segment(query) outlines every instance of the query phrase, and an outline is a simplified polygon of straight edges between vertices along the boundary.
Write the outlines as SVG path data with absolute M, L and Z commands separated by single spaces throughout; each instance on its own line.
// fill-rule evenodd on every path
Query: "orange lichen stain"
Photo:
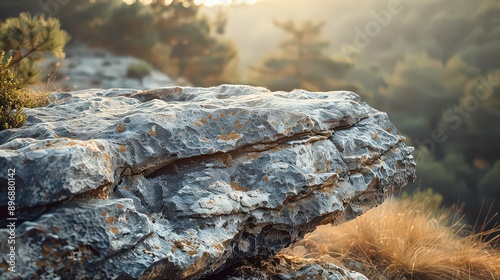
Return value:
M 51 247 L 49 245 L 45 244 L 44 246 L 43 244 L 42 253 L 48 254 L 51 250 Z
M 230 132 L 232 133 L 227 134 L 223 134 L 218 136 L 217 138 L 220 140 L 228 141 L 231 140 L 236 140 L 241 138 L 242 136 L 242 135 L 237 133 L 234 131 Z
M 10 266 L 5 262 L 2 262 L 0 265 L 3 267 L 4 271 L 5 272 L 10 271 L 8 270 Z
M 59 232 L 59 228 L 55 226 L 54 227 L 53 225 L 52 230 L 54 233 L 58 233 Z
M 124 132 L 126 130 L 125 126 L 124 126 L 121 124 L 120 124 L 116 127 L 116 131 L 122 133 L 120 132 Z
M 37 260 L 36 263 L 37 266 L 40 267 L 45 267 L 47 266 L 47 262 L 44 260 Z
M 211 246 L 218 250 L 223 251 L 224 251 L 224 249 L 222 245 L 218 243 L 215 243 Z
M 238 130 L 242 130 L 243 127 L 242 126 L 240 122 L 238 121 L 236 121 L 235 125 Z
M 119 147 L 119 151 L 121 152 L 125 152 L 127 150 L 125 146 L 121 145 Z
M 215 118 L 212 120 L 217 121 L 219 120 L 219 118 Z
M 154 249 L 158 250 L 162 247 L 160 247 L 156 245 L 152 246 L 154 247 Z
M 122 188 L 123 189 L 128 191 L 129 189 L 127 186 L 123 185 Z
M 192 256 L 198 253 L 197 252 L 196 250 L 192 250 L 188 252 L 188 255 Z
M 108 224 L 110 224 L 114 222 L 115 218 L 111 216 L 106 219 L 106 220 Z
M 200 120 L 201 123 L 206 124 L 207 124 L 207 123 L 206 119 L 202 117 Z
M 220 117 L 225 117 L 225 115 L 226 114 L 222 113 L 221 112 Z
M 218 158 L 220 162 L 225 164 L 227 166 L 231 165 L 231 164 L 233 160 L 233 158 L 231 154 L 222 154 L 218 156 Z
M 213 117 L 213 116 L 210 112 L 208 115 L 209 120 L 210 119 L 214 118 Z
M 109 162 L 110 160 L 110 156 L 107 154 L 105 153 L 103 154 L 106 161 Z
M 203 125 L 199 122 L 195 122 L 196 126 L 200 127 Z
M 106 217 L 108 213 L 106 212 L 108 211 L 103 211 L 102 214 L 105 218 Z
M 266 182 L 266 184 L 269 180 L 268 176 L 264 176 L 264 182 Z
M 124 208 L 123 207 L 123 205 L 121 204 L 117 204 L 117 208 L 120 209 Z
M 371 137 L 375 139 L 379 139 L 379 136 L 377 134 L 373 133 L 372 132 Z
M 114 227 L 109 227 L 110 231 L 114 233 L 114 234 L 118 234 L 119 232 L 118 228 Z
M 230 185 L 234 190 L 239 191 L 245 192 L 249 190 L 248 189 L 241 186 L 236 182 L 231 180 Z
M 153 252 L 148 250 L 144 250 L 144 253 L 152 255 L 154 255 L 154 253 Z
M 247 128 L 246 132 L 249 133 L 251 132 L 250 128 Z
M 157 135 L 157 134 L 154 130 L 150 129 L 149 132 L 150 135 L 154 137 L 158 136 Z
M 47 141 L 46 144 L 47 147 L 51 146 L 53 144 L 49 141 Z
M 385 130 L 388 132 L 392 132 L 392 127 L 391 129 L 390 127 Z
M 173 244 L 177 247 L 176 248 L 183 250 L 184 248 L 184 244 L 181 242 L 177 240 L 173 242 L 175 243 Z
M 235 114 L 236 116 L 236 112 L 234 111 L 233 110 L 230 114 L 234 116 Z

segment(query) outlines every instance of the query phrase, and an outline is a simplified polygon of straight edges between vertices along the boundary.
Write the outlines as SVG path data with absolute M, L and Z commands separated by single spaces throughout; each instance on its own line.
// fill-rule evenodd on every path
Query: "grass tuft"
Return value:
M 478 233 L 467 232 L 459 217 L 457 220 L 456 210 L 444 210 L 439 207 L 440 200 L 434 195 L 420 194 L 399 200 L 389 199 L 378 207 L 351 221 L 334 227 L 328 225 L 320 227 L 306 237 L 281 253 L 282 254 L 299 258 L 322 258 L 326 256 L 336 259 L 348 268 L 362 273 L 372 279 L 500 279 L 500 251 L 496 245 L 497 238 L 487 238 L 500 232 L 499 227 Z

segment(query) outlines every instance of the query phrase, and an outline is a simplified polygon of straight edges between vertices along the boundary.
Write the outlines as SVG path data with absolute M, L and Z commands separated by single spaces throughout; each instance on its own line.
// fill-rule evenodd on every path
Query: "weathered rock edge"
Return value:
M 54 94 L 56 101 L 44 108 L 26 109 L 29 119 L 23 127 L 0 132 L 0 167 L 15 169 L 16 195 L 16 267 L 19 273 L 3 273 L 2 278 L 61 277 L 65 279 L 198 279 L 219 271 L 245 258 L 257 255 L 269 258 L 320 224 L 350 219 L 379 204 L 390 194 L 398 190 L 415 177 L 415 165 L 411 152 L 385 114 L 370 107 L 352 92 L 271 92 L 265 89 L 238 85 L 224 85 L 213 88 L 164 88 L 147 91 L 121 89 L 93 90 Z M 7 269 L 8 235 L 5 216 L 3 212 L 0 262 Z M 0 206 L 5 207 L 9 201 L 6 194 L 8 173 L 0 173 Z

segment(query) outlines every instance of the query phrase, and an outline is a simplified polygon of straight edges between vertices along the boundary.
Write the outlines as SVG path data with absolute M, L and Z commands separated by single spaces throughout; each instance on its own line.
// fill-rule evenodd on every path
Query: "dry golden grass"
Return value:
M 30 93 L 29 94 L 31 103 L 29 104 L 31 108 L 42 107 L 47 106 L 50 102 L 50 92 L 34 91 L 30 91 Z
M 455 216 L 453 211 L 440 210 L 436 201 L 432 196 L 418 195 L 413 198 L 408 198 L 400 200 L 389 199 L 380 206 L 351 221 L 335 227 L 327 226 L 320 227 L 301 241 L 282 252 L 282 254 L 303 258 L 322 258 L 326 256 L 333 257 L 350 269 L 363 273 L 371 279 L 500 279 L 500 250 L 495 249 L 496 238 L 486 241 L 485 235 L 499 232 L 498 228 L 489 232 L 485 232 L 467 235 L 458 221 L 453 221 Z

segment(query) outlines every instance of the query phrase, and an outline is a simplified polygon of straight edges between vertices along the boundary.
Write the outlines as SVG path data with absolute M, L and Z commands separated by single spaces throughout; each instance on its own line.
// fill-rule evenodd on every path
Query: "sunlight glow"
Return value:
M 262 0 L 196 0 L 193 2 L 197 5 L 202 5 L 210 7 L 220 5 L 231 5 L 246 4 L 251 5 L 256 3 L 257 2 Z
M 239 5 L 242 4 L 252 5 L 263 0 L 194 0 L 194 4 L 197 5 L 203 5 L 208 7 L 219 6 Z M 131 5 L 138 1 L 146 5 L 152 4 L 153 0 L 123 0 L 126 4 Z M 163 0 L 165 6 L 166 5 L 170 5 L 173 1 L 174 0 Z

